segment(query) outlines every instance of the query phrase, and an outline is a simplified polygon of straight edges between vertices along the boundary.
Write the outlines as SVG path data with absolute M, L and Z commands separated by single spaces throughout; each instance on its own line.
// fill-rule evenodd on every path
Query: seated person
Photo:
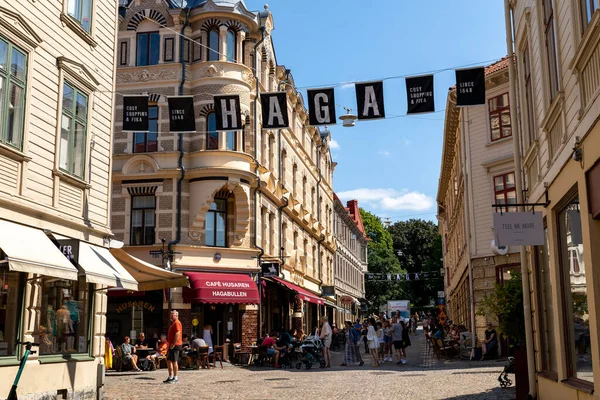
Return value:
M 123 354 L 123 364 L 131 364 L 133 371 L 141 371 L 137 365 L 138 357 L 135 353 L 135 346 L 131 345 L 129 336 L 124 336 L 124 343 L 120 346 Z
M 195 338 L 191 341 L 190 346 L 190 350 L 187 354 L 188 357 L 193 358 L 191 359 L 196 358 L 196 366 L 200 368 L 200 359 L 198 358 L 199 350 L 200 347 L 207 347 L 206 342 L 201 338 Z
M 150 348 L 157 349 L 157 344 L 159 340 L 159 336 L 158 333 L 154 332 L 151 339 L 147 339 L 149 349 Z
M 280 367 L 278 363 L 280 351 L 277 348 L 275 339 L 272 337 L 268 336 L 262 341 L 262 345 L 266 350 L 266 355 L 270 357 L 273 357 L 274 361 L 274 365 L 275 369 Z
M 142 331 L 139 336 L 136 340 L 135 345 L 136 348 L 148 348 L 148 341 L 146 338 L 144 333 Z
M 155 354 L 150 355 L 147 357 L 149 360 L 153 360 L 165 358 L 169 349 L 169 345 L 165 334 L 161 334 L 161 339 L 157 341 Z
M 292 335 L 289 333 L 284 331 L 279 335 L 277 344 L 281 347 L 286 347 L 292 343 L 293 341 Z
M 497 358 L 498 349 L 497 334 L 493 328 L 491 323 L 487 323 L 487 328 L 485 332 L 485 339 L 481 340 L 482 346 L 482 356 L 481 360 L 489 359 L 493 359 Z
M 182 349 L 185 349 L 190 347 L 190 344 L 189 335 L 185 334 L 183 334 L 182 339 Z
M 433 336 L 433 338 L 438 339 L 442 339 L 443 341 L 444 336 L 443 327 L 440 325 L 439 325 L 436 330 L 436 331 Z

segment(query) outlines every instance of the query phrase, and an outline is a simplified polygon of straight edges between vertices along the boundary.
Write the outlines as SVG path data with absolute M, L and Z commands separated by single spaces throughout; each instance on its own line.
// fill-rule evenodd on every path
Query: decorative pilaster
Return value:
M 220 61 L 227 61 L 227 27 L 223 25 L 222 24 L 219 28 L 220 53 L 219 58 Z
M 236 58 L 237 62 L 242 64 L 244 63 L 243 56 L 243 48 L 246 35 L 246 33 L 245 32 L 241 30 L 237 32 L 237 45 Z

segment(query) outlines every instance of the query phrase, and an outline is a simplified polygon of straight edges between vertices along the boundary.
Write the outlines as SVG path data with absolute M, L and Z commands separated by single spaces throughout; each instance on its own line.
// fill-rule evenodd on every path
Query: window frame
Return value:
M 153 194 L 145 194 L 141 195 L 131 195 L 130 224 L 130 240 L 129 245 L 134 246 L 145 246 L 154 245 L 156 241 L 156 230 L 157 226 L 156 222 L 157 220 L 156 216 L 157 204 L 157 197 Z M 133 216 L 134 212 L 139 210 L 143 211 L 142 212 L 142 223 L 141 228 L 143 233 L 142 238 L 142 243 L 135 243 L 134 236 L 135 233 L 133 224 L 134 218 Z M 152 243 L 146 243 L 146 235 L 145 230 L 147 229 L 146 222 L 146 210 L 154 210 L 154 219 L 152 239 Z M 154 198 L 154 207 L 134 207 L 134 199 L 140 197 L 150 197 Z
M 497 204 L 497 195 L 500 194 L 504 195 L 505 207 L 496 207 L 496 212 L 500 212 L 502 211 L 507 212 L 511 211 L 508 209 L 514 209 L 516 212 L 516 206 L 509 204 L 507 194 L 513 192 L 515 193 L 515 202 L 517 197 L 516 194 L 516 184 L 511 188 L 507 189 L 507 176 L 511 174 L 514 176 L 513 181 L 515 181 L 516 177 L 514 171 L 511 171 L 499 174 L 492 177 L 492 181 L 494 194 L 494 203 Z M 496 190 L 496 178 L 500 178 L 498 177 L 502 177 L 503 181 L 503 190 Z
M 217 204 L 216 210 L 209 208 L 206 213 L 206 221 L 212 217 L 213 219 L 213 244 L 208 244 L 208 237 L 207 224 L 205 221 L 205 246 L 209 247 L 224 248 L 228 248 L 228 199 L 220 198 L 213 199 L 213 203 Z M 217 217 L 220 213 L 224 216 L 223 220 L 225 221 L 224 238 L 224 246 L 217 245 L 217 234 L 218 230 L 216 228 L 217 224 Z M 224 202 L 224 211 L 219 211 L 217 202 Z M 262 239 L 266 241 L 266 238 Z
M 237 63 L 237 32 L 231 29 L 228 29 L 226 33 L 226 44 L 227 48 L 226 61 L 230 62 Z M 230 46 L 229 40 L 231 36 L 233 39 L 233 45 L 231 49 Z M 230 55 L 231 54 L 234 56 L 230 57 Z
M 207 32 L 207 54 L 206 61 L 220 61 L 220 54 L 219 50 L 220 44 L 220 37 L 219 30 L 215 28 L 211 29 Z M 211 34 L 212 34 L 215 33 L 217 42 L 216 43 L 216 49 L 211 48 Z
M 160 107 L 157 105 L 149 105 L 148 110 L 149 129 L 151 126 L 152 121 L 156 121 L 156 126 L 157 130 L 154 132 L 150 128 L 148 132 L 135 132 L 133 136 L 132 154 L 138 154 L 152 152 L 158 152 L 158 139 L 160 128 L 159 130 L 160 111 Z M 144 147 L 144 151 L 136 151 L 136 135 L 144 135 L 144 142 L 143 140 Z M 156 133 L 156 150 L 148 150 L 149 145 L 148 134 Z M 156 117 L 151 117 L 150 113 L 151 109 L 156 109 Z
M 527 137 L 529 141 L 527 148 L 536 140 L 535 111 L 535 104 L 533 86 L 531 63 L 531 57 L 529 43 L 526 40 L 521 53 L 523 64 L 523 85 L 524 87 L 523 96 L 525 96 L 525 105 L 526 109 L 524 115 L 526 120 L 524 125 L 528 127 L 528 132 Z
M 507 91 L 498 95 L 488 98 L 488 119 L 490 130 L 490 142 L 495 142 L 507 138 L 512 137 L 512 117 L 510 114 L 510 99 Z M 506 112 L 508 112 L 510 123 L 508 127 L 510 128 L 510 134 L 507 135 L 503 134 L 504 130 L 504 125 L 502 119 L 502 115 Z M 500 135 L 497 139 L 493 137 L 493 132 L 492 119 L 497 116 L 499 120 L 499 129 Z M 492 103 L 498 99 L 502 99 L 505 95 L 509 103 L 500 107 L 496 107 L 493 111 L 492 108 Z
M 205 150 L 219 150 L 219 133 L 216 129 L 216 114 L 213 110 L 207 114 L 206 119 L 206 135 Z M 216 145 L 213 147 L 209 146 L 211 137 L 215 137 L 216 134 Z M 214 125 L 215 129 L 211 131 L 211 118 L 214 118 Z
M 237 131 L 226 131 L 225 134 L 226 150 L 232 151 L 236 151 L 237 149 Z M 230 144 L 230 139 L 232 139 L 232 146 L 228 145 Z
M 0 35 L 0 41 L 5 42 L 7 46 L 6 70 L 0 70 L 0 78 L 5 79 L 5 86 L 0 89 L 0 99 L 3 99 L 3 105 L 0 109 L 0 143 L 21 151 L 23 147 L 25 132 L 25 123 L 27 111 L 26 109 L 27 103 L 26 99 L 27 95 L 29 59 L 29 53 L 19 46 L 14 43 L 4 36 Z M 22 89 L 20 129 L 19 136 L 16 146 L 14 139 L 12 143 L 8 141 L 10 117 L 9 119 L 10 89 L 14 85 Z M 12 61 L 13 51 L 20 53 L 25 59 L 25 64 L 23 70 L 23 81 L 12 74 Z
M 581 28 L 581 34 L 584 34 L 592 19 L 594 14 L 600 7 L 599 0 L 579 0 L 579 9 Z
M 556 36 L 553 0 L 542 0 L 543 31 L 547 65 L 549 90 L 551 104 L 552 102 L 560 90 L 560 85 L 559 81 L 560 77 L 559 69 L 558 50 Z M 552 47 L 549 43 L 549 37 L 552 41 Z
M 60 135 L 59 140 L 59 169 L 63 172 L 82 180 L 85 179 L 87 162 L 87 154 L 88 124 L 90 110 L 91 98 L 89 93 L 80 89 L 78 86 L 66 79 L 62 81 L 61 106 L 61 118 L 59 122 L 59 129 Z M 71 125 L 69 129 L 69 133 L 67 163 L 68 168 L 73 162 L 73 158 L 75 153 L 74 145 L 75 139 L 75 127 L 78 122 L 84 127 L 83 132 L 82 149 L 83 153 L 81 159 L 81 174 L 79 175 L 67 168 L 60 167 L 60 161 L 62 157 L 62 117 L 64 116 L 71 118 Z M 85 121 L 77 116 L 77 98 L 78 94 L 84 96 L 86 100 L 86 106 Z M 65 86 L 69 86 L 73 92 L 73 100 L 72 109 L 65 113 L 64 94 L 64 90 Z
M 151 31 L 147 32 L 142 32 L 136 33 L 136 61 L 135 65 L 138 67 L 143 66 L 151 66 L 160 64 L 160 56 L 161 36 L 159 31 Z M 158 35 L 158 53 L 156 63 L 150 64 L 151 45 L 152 41 L 151 40 L 152 35 Z M 139 63 L 140 56 L 140 52 L 139 39 L 142 36 L 147 36 L 146 53 L 146 60 L 144 64 Z
M 66 0 L 66 14 L 71 18 L 76 21 L 79 25 L 86 33 L 91 34 L 92 32 L 92 26 L 94 10 L 94 0 Z M 83 14 L 84 6 L 83 6 L 85 2 L 89 2 L 89 19 L 87 29 L 83 24 L 85 17 Z M 77 11 L 78 16 L 70 14 L 69 10 L 71 2 L 77 3 L 75 6 L 76 9 L 80 9 Z

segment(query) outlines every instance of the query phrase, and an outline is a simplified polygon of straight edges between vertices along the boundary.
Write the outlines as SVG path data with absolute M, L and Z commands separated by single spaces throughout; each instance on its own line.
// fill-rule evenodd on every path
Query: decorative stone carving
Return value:
M 242 73 L 242 79 L 247 83 L 252 86 L 255 82 L 255 80 L 254 76 L 251 71 L 245 70 L 243 70 Z
M 140 72 L 124 73 L 117 73 L 117 83 L 126 83 L 141 82 L 156 81 L 178 79 L 178 73 L 173 70 L 159 70 L 155 72 L 144 69 Z
M 224 75 L 224 71 L 222 67 L 211 64 L 211 65 L 208 66 L 200 69 L 200 73 L 202 76 L 213 77 L 218 76 L 222 76 Z

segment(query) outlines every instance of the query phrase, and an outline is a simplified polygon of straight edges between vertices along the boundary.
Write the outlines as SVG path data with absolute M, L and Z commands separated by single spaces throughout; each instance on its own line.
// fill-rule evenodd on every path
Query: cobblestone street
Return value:
M 507 400 L 516 398 L 514 388 L 500 389 L 497 378 L 504 365 L 504 361 L 477 362 L 432 360 L 425 352 L 422 332 L 420 330 L 408 351 L 410 356 L 406 365 L 398 366 L 392 362 L 380 367 L 372 367 L 366 358 L 363 367 L 339 367 L 344 353 L 335 351 L 331 370 L 315 368 L 308 370 L 261 368 L 243 368 L 224 364 L 224 368 L 195 371 L 180 371 L 178 385 L 162 384 L 167 374 L 167 370 L 139 373 L 109 373 L 106 378 L 105 400 L 158 399 L 271 399 L 294 398 L 329 398 L 333 399 L 352 398 L 359 394 L 361 398 L 376 399 L 462 399 Z

